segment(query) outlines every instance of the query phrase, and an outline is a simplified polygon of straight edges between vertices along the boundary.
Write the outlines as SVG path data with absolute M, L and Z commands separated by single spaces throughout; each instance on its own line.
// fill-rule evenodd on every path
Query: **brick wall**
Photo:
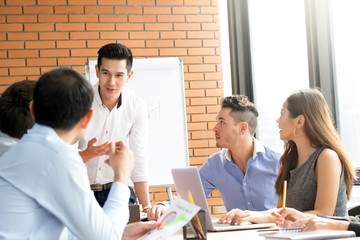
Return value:
M 11 84 L 24 79 L 38 80 L 39 75 L 58 66 L 71 66 L 84 74 L 84 65 L 86 61 L 96 59 L 97 51 L 102 45 L 112 42 L 118 42 L 126 45 L 131 48 L 136 58 L 157 57 L 182 57 L 184 64 L 184 74 L 189 143 L 189 153 L 191 165 L 201 166 L 206 160 L 209 155 L 217 151 L 212 130 L 223 92 L 219 22 L 217 0 L 0 0 L 0 94 Z M 220 214 L 225 211 L 219 193 L 215 191 L 208 201 L 214 214 Z M 164 188 L 151 189 L 151 201 L 157 201 L 168 199 Z

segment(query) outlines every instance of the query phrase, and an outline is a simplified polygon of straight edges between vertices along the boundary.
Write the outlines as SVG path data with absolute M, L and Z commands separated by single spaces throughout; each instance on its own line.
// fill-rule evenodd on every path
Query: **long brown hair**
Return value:
M 353 184 L 353 180 L 355 177 L 355 172 L 349 159 L 343 148 L 338 132 L 335 128 L 329 108 L 321 92 L 317 89 L 308 89 L 299 91 L 291 95 L 287 99 L 287 108 L 292 118 L 295 118 L 300 115 L 304 116 L 306 120 L 304 126 L 304 133 L 309 140 L 312 147 L 317 148 L 325 147 L 331 149 L 336 152 L 342 164 L 346 186 L 347 199 L 350 199 Z M 296 168 L 298 159 L 298 153 L 296 145 L 294 141 L 290 140 L 291 141 L 285 141 L 284 145 L 285 149 L 284 153 L 280 159 L 280 167 L 278 176 L 275 185 L 276 193 L 280 196 L 282 193 L 284 180 L 289 180 L 290 172 L 292 169 Z

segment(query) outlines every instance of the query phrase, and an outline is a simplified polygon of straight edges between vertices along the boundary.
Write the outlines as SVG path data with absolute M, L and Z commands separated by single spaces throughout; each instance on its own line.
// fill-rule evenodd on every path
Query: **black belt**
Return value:
M 92 184 L 91 186 L 91 190 L 96 191 L 100 191 L 109 190 L 111 188 L 112 182 L 104 184 Z

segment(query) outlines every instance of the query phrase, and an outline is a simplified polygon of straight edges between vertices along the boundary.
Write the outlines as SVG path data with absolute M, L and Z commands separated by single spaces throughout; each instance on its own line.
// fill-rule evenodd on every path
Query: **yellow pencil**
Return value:
M 282 208 L 285 209 L 286 203 L 286 196 L 287 186 L 287 182 L 285 179 L 284 183 L 283 192 L 283 199 Z
M 199 226 L 200 230 L 202 233 L 203 235 L 203 230 L 201 225 L 200 220 L 197 214 L 196 213 L 195 218 Z M 191 193 L 190 192 L 188 193 L 189 199 L 192 205 L 193 204 L 194 206 L 194 203 Z
M 283 189 L 283 194 L 282 198 L 283 198 L 282 208 L 285 209 L 286 203 L 286 198 L 287 186 L 287 182 L 285 179 Z M 283 224 L 285 220 L 285 219 L 283 217 L 282 222 Z

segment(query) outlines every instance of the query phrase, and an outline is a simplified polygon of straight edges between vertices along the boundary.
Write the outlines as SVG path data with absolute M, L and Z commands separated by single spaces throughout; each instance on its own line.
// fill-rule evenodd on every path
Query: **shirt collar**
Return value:
M 258 153 L 260 152 L 265 153 L 265 148 L 263 144 L 255 138 L 253 138 L 254 142 L 254 146 L 253 157 L 254 160 L 257 156 L 257 152 Z M 230 151 L 227 148 L 225 155 L 225 159 L 229 161 L 232 161 L 232 159 Z
M 20 141 L 25 140 L 29 137 L 33 140 L 33 137 L 35 136 L 30 136 L 31 134 L 35 135 L 34 134 L 46 135 L 48 137 L 46 138 L 48 142 L 52 139 L 58 143 L 59 144 L 60 142 L 74 149 L 77 149 L 77 144 L 74 144 L 72 145 L 62 139 L 58 134 L 52 127 L 45 125 L 37 123 L 35 123 L 33 127 L 34 128 L 29 129 L 28 132 L 29 134 L 24 135 L 23 138 L 20 139 Z
M 0 139 L 8 141 L 15 144 L 19 141 L 19 139 L 12 137 L 7 134 L 2 132 L 1 130 L 0 132 Z
M 122 102 L 122 93 L 121 91 L 118 102 L 117 107 L 118 108 L 121 106 Z
M 103 106 L 103 104 L 100 96 L 99 89 L 100 91 L 99 83 L 98 81 L 95 85 L 94 89 L 95 95 L 95 99 L 96 101 L 99 106 Z M 118 100 L 117 108 L 119 108 L 121 106 L 122 102 L 122 91 Z
M 264 146 L 260 141 L 255 138 L 254 139 L 254 148 L 253 159 L 255 159 L 257 157 L 257 153 L 265 153 L 265 148 Z

